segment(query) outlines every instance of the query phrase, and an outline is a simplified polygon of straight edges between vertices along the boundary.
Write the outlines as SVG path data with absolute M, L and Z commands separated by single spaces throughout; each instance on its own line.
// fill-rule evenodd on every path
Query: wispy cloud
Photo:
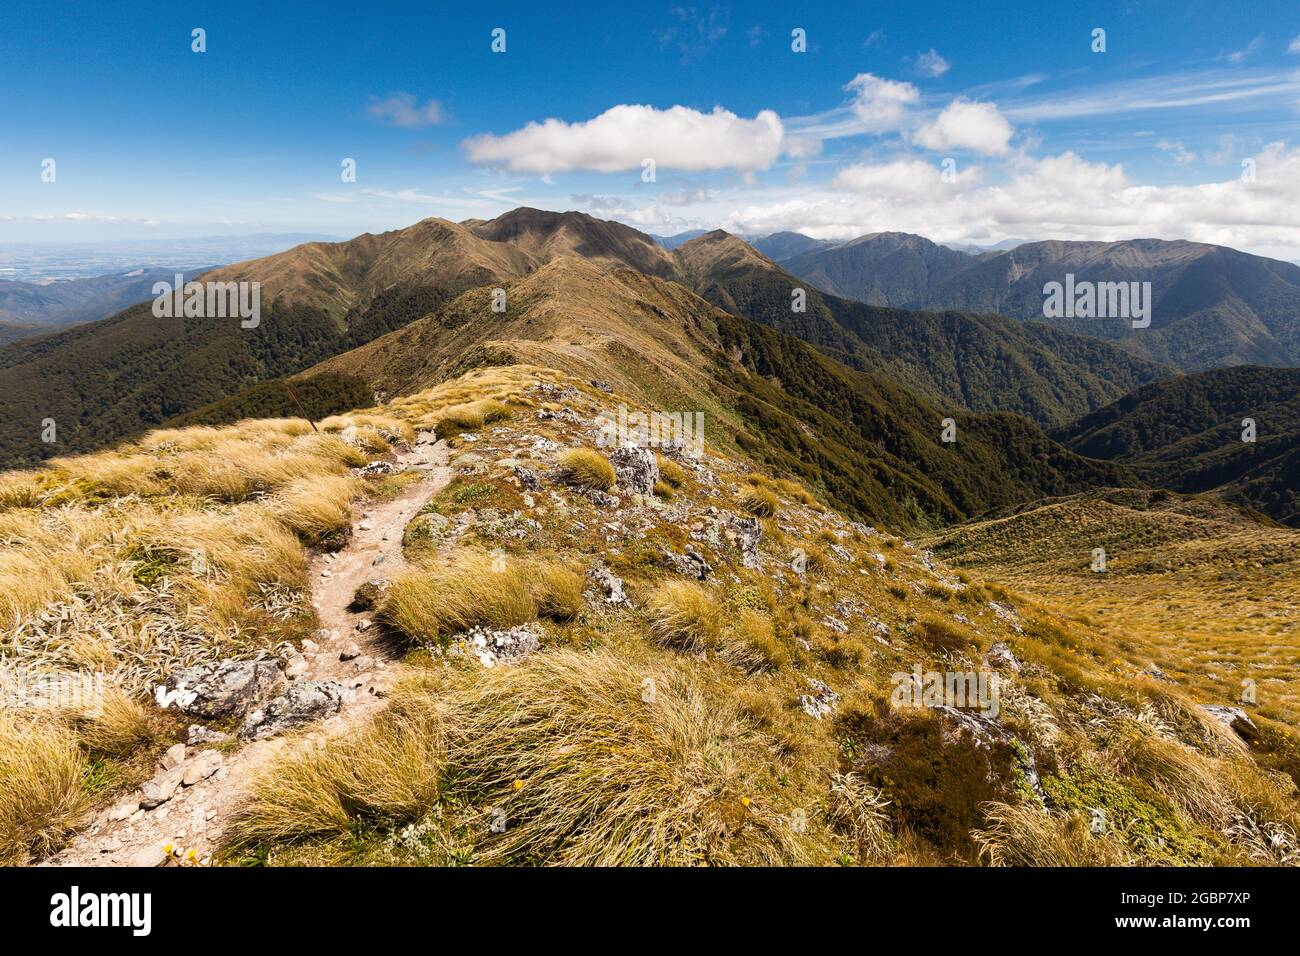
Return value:
M 378 121 L 405 128 L 416 128 L 436 125 L 444 121 L 444 112 L 441 103 L 434 99 L 430 99 L 421 104 L 414 94 L 403 92 L 391 94 L 383 98 L 373 98 L 366 110 L 368 116 Z
M 933 48 L 927 51 L 918 54 L 915 60 L 915 68 L 921 75 L 933 78 L 940 77 L 949 71 L 950 63 Z

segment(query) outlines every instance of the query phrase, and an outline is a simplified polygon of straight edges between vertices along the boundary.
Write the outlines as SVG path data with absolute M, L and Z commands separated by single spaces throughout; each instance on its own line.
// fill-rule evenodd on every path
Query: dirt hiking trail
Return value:
M 256 771 L 275 756 L 293 748 L 321 746 L 326 739 L 359 725 L 385 706 L 384 698 L 400 672 L 396 651 L 371 622 L 371 611 L 356 613 L 348 609 L 358 588 L 368 581 L 390 580 L 406 567 L 401 547 L 405 527 L 428 500 L 451 481 L 446 445 L 423 431 L 409 449 L 396 454 L 397 469 L 415 469 L 424 476 L 392 500 L 357 502 L 353 508 L 352 533 L 345 547 L 337 552 L 312 555 L 309 565 L 311 600 L 317 611 L 320 629 L 313 640 L 304 642 L 302 657 L 289 661 L 290 684 L 320 680 L 336 681 L 344 687 L 342 705 L 337 714 L 282 737 L 237 743 L 233 735 L 218 749 L 225 749 L 219 769 L 209 769 L 216 757 L 200 754 L 213 748 L 211 743 L 171 748 L 164 762 L 188 767 L 184 781 L 193 785 L 177 787 L 173 796 L 153 809 L 141 809 L 142 790 L 126 794 L 112 806 L 94 813 L 70 845 L 41 865 L 100 866 L 144 866 L 202 864 L 221 846 L 223 833 L 241 802 Z

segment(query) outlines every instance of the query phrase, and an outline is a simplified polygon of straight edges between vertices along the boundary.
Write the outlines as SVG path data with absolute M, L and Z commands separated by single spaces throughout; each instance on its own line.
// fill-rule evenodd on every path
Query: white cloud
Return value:
M 1242 63 L 1255 53 L 1263 45 L 1263 40 L 1262 36 L 1257 36 L 1244 48 L 1226 54 L 1225 58 L 1232 63 Z
M 909 107 L 919 100 L 919 92 L 916 87 L 909 83 L 884 79 L 869 73 L 857 74 L 845 87 L 845 91 L 855 94 L 850 108 L 868 131 L 881 132 L 897 129 L 906 117 Z
M 877 168 L 846 166 L 834 190 L 772 192 L 770 201 L 718 209 L 711 222 L 731 231 L 759 235 L 784 230 L 800 231 L 819 238 L 847 239 L 875 231 L 892 230 L 922 234 L 938 242 L 990 244 L 1009 239 L 1113 240 L 1148 237 L 1215 243 L 1288 259 L 1300 256 L 1300 225 L 1292 212 L 1300 203 L 1300 149 L 1276 142 L 1256 152 L 1256 181 L 1244 182 L 1235 174 L 1223 181 L 1186 186 L 1151 186 L 1131 182 L 1122 166 L 1089 162 L 1070 152 L 1035 160 L 1011 158 L 1006 176 L 995 182 L 985 182 L 986 174 L 917 189 L 927 171 L 906 161 Z
M 918 196 L 931 195 L 945 184 L 940 167 L 918 160 L 901 160 L 883 164 L 854 164 L 841 169 L 832 182 L 832 188 L 850 192 L 899 196 Z M 956 174 L 956 182 L 968 182 L 978 176 L 978 169 L 972 166 Z
M 1288 46 L 1287 51 L 1289 54 L 1300 55 L 1300 34 L 1297 37 L 1293 38 Z
M 934 78 L 940 77 L 950 69 L 950 63 L 933 48 L 928 51 L 918 54 L 915 62 L 916 68 L 921 74 Z
M 1191 163 L 1196 160 L 1196 153 L 1188 150 L 1182 141 L 1175 141 L 1161 140 L 1156 144 L 1158 148 L 1172 154 L 1176 163 L 1183 165 Z
M 404 92 L 392 94 L 382 99 L 373 99 L 366 111 L 371 118 L 400 127 L 412 128 L 436 125 L 444 119 L 442 104 L 432 98 L 421 105 L 413 94 Z
M 994 104 L 958 99 L 947 106 L 935 120 L 922 126 L 915 134 L 915 141 L 930 150 L 966 149 L 988 155 L 1003 155 L 1009 152 L 1009 143 L 1014 131 L 1010 123 L 1003 117 Z
M 771 110 L 762 110 L 751 121 L 717 106 L 709 114 L 678 105 L 663 111 L 647 105 L 617 105 L 589 121 L 570 123 L 554 118 L 532 123 L 502 136 L 487 134 L 471 137 L 461 145 L 472 162 L 502 165 L 510 171 L 543 175 L 578 170 L 613 172 L 640 169 L 644 159 L 653 158 L 657 167 L 696 171 L 732 168 L 746 173 L 769 168 L 783 152 L 784 129 L 780 117 Z

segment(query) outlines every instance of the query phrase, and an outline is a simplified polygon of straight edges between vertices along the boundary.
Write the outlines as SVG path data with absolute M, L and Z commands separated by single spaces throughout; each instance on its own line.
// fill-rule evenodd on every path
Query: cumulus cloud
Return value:
M 923 75 L 934 78 L 938 78 L 950 70 L 950 63 L 933 48 L 925 52 L 918 54 L 915 63 L 917 71 Z
M 1300 55 L 1300 36 L 1293 38 L 1288 46 L 1287 52 L 1296 55 Z
M 897 129 L 903 122 L 910 106 L 919 101 L 919 92 L 915 86 L 909 83 L 885 79 L 869 73 L 857 74 L 846 86 L 845 90 L 853 94 L 852 111 L 868 131 L 881 132 Z
M 640 169 L 645 158 L 652 158 L 658 167 L 695 171 L 726 169 L 750 172 L 769 168 L 784 151 L 784 129 L 780 117 L 772 110 L 763 110 L 748 120 L 717 106 L 710 114 L 677 105 L 663 111 L 647 105 L 617 105 L 589 121 L 570 123 L 554 118 L 536 122 L 502 136 L 486 134 L 469 138 L 461 145 L 472 162 L 499 165 L 511 171 L 544 175 L 577 170 L 612 172 Z
M 965 149 L 987 155 L 1004 155 L 1010 151 L 1009 143 L 1014 131 L 1010 123 L 1003 117 L 994 104 L 958 99 L 948 105 L 935 120 L 922 126 L 915 134 L 915 141 L 926 148 L 933 150 Z
M 1087 162 L 1072 151 L 1035 160 L 1014 159 L 1008 174 L 991 183 L 973 176 L 940 185 L 937 176 L 905 162 L 877 168 L 845 167 L 837 189 L 775 196 L 769 201 L 720 210 L 715 221 L 731 231 L 758 235 L 791 229 L 821 238 L 845 239 L 880 230 L 912 231 L 940 242 L 990 244 L 1009 239 L 1115 240 L 1138 237 L 1200 240 L 1294 260 L 1300 250 L 1300 225 L 1290 212 L 1300 204 L 1300 149 L 1274 142 L 1256 154 L 1256 177 L 1252 183 L 1237 177 L 1195 185 L 1151 186 L 1132 182 L 1121 165 Z
M 366 110 L 368 116 L 376 120 L 400 127 L 414 128 L 436 125 L 444 120 L 443 107 L 438 100 L 430 99 L 421 104 L 413 94 L 404 92 L 391 94 L 383 99 L 374 98 Z

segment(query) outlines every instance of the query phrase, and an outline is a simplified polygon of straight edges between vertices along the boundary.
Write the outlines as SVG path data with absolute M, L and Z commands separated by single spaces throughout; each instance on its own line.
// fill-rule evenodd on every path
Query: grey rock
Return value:
M 1020 663 L 1006 643 L 1002 642 L 996 642 L 990 648 L 985 657 L 986 661 L 990 666 L 1006 668 L 1015 672 L 1019 672 L 1021 668 Z
M 344 662 L 356 659 L 361 655 L 360 647 L 354 642 L 348 642 L 339 655 L 339 660 Z
M 201 752 L 183 767 L 182 784 L 187 787 L 192 786 L 211 776 L 222 766 L 223 760 L 219 751 L 209 749 Z
M 742 556 L 742 565 L 747 568 L 756 568 L 759 564 L 758 546 L 762 532 L 761 524 L 757 517 L 742 517 L 728 514 L 725 525 L 725 532 L 729 540 L 740 549 Z
M 1225 705 L 1201 705 L 1202 709 L 1222 725 L 1232 730 L 1239 736 L 1249 742 L 1258 736 L 1258 727 L 1253 722 L 1250 717 L 1242 708 Z
M 246 717 L 239 731 L 240 738 L 245 740 L 268 739 L 309 722 L 333 715 L 338 712 L 342 703 L 343 685 L 331 680 L 315 680 L 293 684 L 282 694 Z
M 818 720 L 832 713 L 838 704 L 839 695 L 825 683 L 813 678 L 809 678 L 808 682 L 814 693 L 810 695 L 801 695 L 798 699 L 798 703 L 808 715 Z
M 614 450 L 609 459 L 616 473 L 619 486 L 632 493 L 644 495 L 652 495 L 654 486 L 659 481 L 659 468 L 654 452 L 649 449 L 631 445 L 624 445 Z
M 161 759 L 161 765 L 163 770 L 170 770 L 181 765 L 184 762 L 186 754 L 186 744 L 182 743 L 177 743 L 169 748 L 165 753 Z
M 695 549 L 688 546 L 684 555 L 680 555 L 664 548 L 665 561 L 675 572 L 684 576 L 700 580 L 706 580 L 712 571 L 712 567 Z
M 271 697 L 284 686 L 283 676 L 277 664 L 271 661 L 235 661 L 227 660 L 186 668 L 172 674 L 155 691 L 156 702 L 163 709 L 173 707 L 185 714 L 209 719 L 242 715 Z
M 519 481 L 522 488 L 529 491 L 536 491 L 541 489 L 542 485 L 541 479 L 534 471 L 522 466 L 515 466 L 513 470 L 515 476 Z
M 598 594 L 605 604 L 616 606 L 627 606 L 631 603 L 626 594 L 623 581 L 601 564 L 596 564 L 589 572 L 589 578 L 592 582 Z
M 198 724 L 193 724 L 188 727 L 186 742 L 189 746 L 197 746 L 209 743 L 217 743 L 228 739 L 228 735 L 219 731 L 215 731 Z
M 160 772 L 142 786 L 139 805 L 141 809 L 150 810 L 162 805 L 173 797 L 181 785 L 184 774 L 184 766 L 178 766 Z

